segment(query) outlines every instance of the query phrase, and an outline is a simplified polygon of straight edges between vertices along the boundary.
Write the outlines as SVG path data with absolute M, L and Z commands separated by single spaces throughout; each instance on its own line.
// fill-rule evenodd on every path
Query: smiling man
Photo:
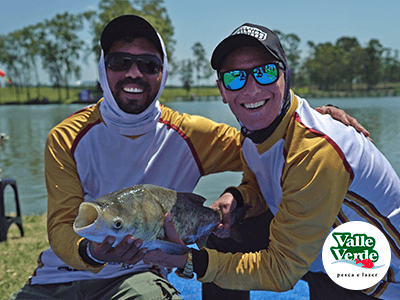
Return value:
M 230 187 L 230 192 L 237 199 L 225 199 L 226 204 L 231 201 L 232 206 L 249 204 L 260 213 L 265 210 L 265 203 L 274 216 L 269 226 L 264 229 L 270 232 L 268 248 L 259 252 L 240 255 L 220 254 L 208 249 L 208 268 L 202 275 L 201 282 L 213 282 L 220 287 L 242 290 L 261 289 L 276 291 L 284 291 L 292 288 L 301 277 L 309 283 L 310 299 L 394 299 L 398 297 L 400 288 L 399 258 L 400 248 L 400 180 L 388 161 L 378 149 L 366 138 L 353 129 L 315 112 L 304 99 L 294 94 L 290 89 L 290 71 L 284 51 L 277 35 L 266 27 L 247 23 L 237 28 L 215 48 L 210 62 L 218 75 L 218 87 L 224 100 L 240 122 L 245 139 L 242 146 L 244 172 L 242 184 L 235 189 Z M 350 221 L 361 221 L 370 223 L 379 228 L 392 243 L 392 261 L 388 274 L 376 285 L 362 292 L 347 290 L 333 283 L 326 274 L 321 260 L 321 248 L 329 232 L 339 225 Z M 222 247 L 216 240 L 211 246 Z M 258 198 L 253 194 L 258 189 Z M 265 199 L 256 203 L 255 199 Z
M 108 83 L 115 99 L 120 109 L 127 113 L 134 114 L 138 114 L 144 111 L 154 100 L 160 88 L 162 77 L 162 59 L 160 49 L 157 49 L 147 38 L 141 37 L 133 39 L 127 38 L 116 41 L 111 47 L 105 58 L 105 62 L 107 67 L 107 73 Z M 128 63 L 132 65 L 129 67 L 123 65 Z M 126 72 L 121 72 L 121 68 L 126 70 Z
M 142 260 L 146 249 L 141 249 L 142 241 L 130 235 L 113 248 L 115 237 L 109 236 L 101 244 L 92 242 L 77 235 L 73 230 L 73 223 L 78 214 L 80 204 L 132 185 L 143 184 L 152 184 L 183 192 L 192 192 L 200 177 L 213 173 L 228 171 L 241 171 L 240 152 L 240 132 L 225 124 L 219 124 L 203 117 L 181 114 L 159 104 L 159 98 L 165 86 L 168 73 L 168 63 L 163 41 L 154 28 L 143 18 L 133 15 L 125 15 L 116 18 L 105 26 L 100 41 L 102 50 L 99 65 L 99 74 L 103 97 L 98 103 L 75 113 L 53 128 L 48 136 L 45 148 L 45 171 L 48 196 L 48 239 L 51 247 L 40 254 L 38 266 L 26 285 L 10 299 L 180 299 L 178 292 L 167 280 L 168 269 L 144 264 Z
M 264 290 L 280 292 L 290 290 L 301 278 L 308 282 L 311 299 L 398 299 L 400 292 L 400 180 L 388 161 L 369 139 L 352 128 L 318 113 L 310 107 L 306 100 L 294 94 L 290 89 L 290 69 L 278 36 L 266 27 L 253 24 L 243 24 L 217 46 L 213 52 L 211 63 L 218 75 L 218 86 L 223 98 L 239 121 L 244 139 L 241 148 L 244 174 L 241 185 L 228 188 L 217 202 L 223 203 L 224 224 L 220 224 L 216 233 L 220 238 L 229 236 L 230 214 L 237 206 L 250 205 L 250 215 L 270 213 L 270 221 L 248 231 L 248 235 L 264 238 L 267 246 L 259 251 L 230 251 L 233 247 L 232 239 L 219 239 L 211 235 L 206 248 L 181 256 L 164 255 L 158 250 L 147 252 L 145 261 L 178 267 L 189 276 L 195 272 L 199 281 L 204 283 L 203 299 L 249 299 L 249 290 Z M 350 221 L 360 221 L 372 224 L 383 232 L 391 246 L 391 263 L 388 273 L 378 284 L 362 291 L 345 289 L 334 283 L 326 274 L 322 261 L 321 249 L 327 236 L 337 226 Z M 165 228 L 170 241 L 181 243 L 167 218 Z
M 223 98 L 223 102 L 228 104 L 231 110 L 247 129 L 253 131 L 262 129 L 268 127 L 277 116 L 281 107 L 283 97 L 285 90 L 285 84 L 283 64 L 279 62 L 263 49 L 256 47 L 244 47 L 233 51 L 231 55 L 227 57 L 222 65 L 218 82 L 219 89 Z M 264 81 L 268 82 L 276 80 L 276 84 L 272 85 L 269 89 L 265 89 L 262 85 Z M 230 70 L 233 65 L 237 66 L 238 70 Z M 279 68 L 281 68 L 280 76 L 278 78 Z M 240 62 L 234 65 L 234 61 Z M 246 89 L 242 88 L 246 85 Z M 232 80 L 229 84 L 226 83 Z

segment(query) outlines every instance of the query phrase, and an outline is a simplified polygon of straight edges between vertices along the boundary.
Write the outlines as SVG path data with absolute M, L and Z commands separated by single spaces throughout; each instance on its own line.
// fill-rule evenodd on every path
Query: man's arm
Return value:
M 283 180 L 283 195 L 279 205 L 279 209 L 271 223 L 270 230 L 270 241 L 268 249 L 253 253 L 246 253 L 226 254 L 207 249 L 209 261 L 207 271 L 203 277 L 198 279 L 202 282 L 213 282 L 223 288 L 231 288 L 243 290 L 252 290 L 257 289 L 277 291 L 285 291 L 292 288 L 299 279 L 307 272 L 320 250 L 339 211 L 350 182 L 350 175 L 344 166 L 339 156 L 328 143 L 321 140 L 323 146 L 323 150 L 320 143 L 315 149 L 308 149 L 311 154 L 306 156 L 299 152 L 299 158 L 291 156 L 292 163 L 285 165 L 282 176 Z M 252 200 L 244 198 L 245 204 Z
M 47 231 L 50 245 L 57 256 L 70 266 L 77 269 L 83 269 L 90 268 L 90 265 L 84 262 L 78 253 L 79 245 L 83 239 L 74 232 L 72 228 L 73 223 L 78 213 L 79 206 L 83 201 L 83 194 L 82 189 L 77 172 L 75 163 L 70 153 L 70 146 L 63 133 L 54 129 L 50 133 L 46 141 L 44 157 L 45 159 L 45 176 L 48 200 Z M 93 271 L 99 271 L 98 267 L 94 267 Z
M 83 194 L 81 185 L 74 160 L 71 155 L 70 149 L 70 145 L 64 135 L 56 130 L 52 130 L 47 138 L 45 149 L 45 172 L 46 184 L 48 195 L 48 217 L 47 224 L 49 242 L 55 254 L 68 265 L 79 270 L 87 270 L 94 273 L 98 273 L 103 268 L 107 262 L 136 263 L 142 259 L 144 255 L 145 249 L 138 251 L 141 246 L 137 244 L 141 240 L 134 240 L 132 236 L 127 236 L 117 247 L 112 248 L 107 237 L 101 244 L 88 241 L 76 234 L 73 230 L 73 223 L 78 214 L 79 206 L 83 201 Z

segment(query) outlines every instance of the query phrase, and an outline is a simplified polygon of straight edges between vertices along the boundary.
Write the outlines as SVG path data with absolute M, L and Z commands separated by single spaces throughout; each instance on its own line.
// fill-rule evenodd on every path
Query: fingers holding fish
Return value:
M 109 236 L 107 237 L 106 237 L 102 243 L 98 243 L 96 242 L 90 241 L 90 244 L 89 249 L 91 254 L 95 259 L 105 261 L 99 257 L 101 257 L 105 255 L 111 249 L 115 239 L 114 237 Z
M 147 250 L 146 248 L 140 249 L 143 243 L 140 239 L 134 239 L 134 237 L 128 234 L 116 247 L 112 247 L 113 243 L 115 242 L 115 238 L 110 236 L 106 238 L 102 243 L 91 242 L 89 247 L 92 257 L 99 261 L 106 262 L 111 262 L 124 263 L 135 264 L 142 260 Z
M 232 223 L 231 216 L 231 212 L 237 207 L 237 203 L 234 197 L 231 193 L 224 193 L 220 198 L 213 203 L 210 207 L 215 210 L 220 210 L 221 214 L 221 221 L 216 227 L 214 234 L 221 238 L 226 238 L 230 236 L 230 231 Z

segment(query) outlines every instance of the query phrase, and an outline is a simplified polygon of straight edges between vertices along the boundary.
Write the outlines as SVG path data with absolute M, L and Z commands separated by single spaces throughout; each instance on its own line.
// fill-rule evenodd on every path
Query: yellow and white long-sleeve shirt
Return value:
M 292 103 L 287 113 L 272 135 L 261 144 L 256 145 L 250 139 L 245 139 L 242 147 L 244 167 L 243 183 L 238 188 L 244 199 L 244 204 L 252 203 L 257 211 L 257 204 L 249 196 L 258 188 L 275 217 L 270 225 L 270 241 L 268 249 L 253 253 L 226 254 L 207 249 L 209 260 L 208 268 L 204 276 L 198 279 L 203 282 L 213 282 L 224 288 L 244 290 L 260 290 L 285 291 L 293 288 L 297 281 L 308 271 L 325 272 L 321 257 L 321 248 L 330 231 L 342 223 L 350 221 L 362 221 L 371 223 L 382 231 L 388 239 L 392 252 L 391 264 L 385 279 L 365 292 L 370 295 L 384 299 L 398 299 L 400 291 L 400 180 L 388 161 L 372 143 L 361 134 L 326 115 L 322 115 L 311 108 L 305 100 L 292 95 Z M 265 203 L 259 202 L 259 212 L 265 208 Z
M 227 171 L 241 171 L 240 150 L 242 138 L 237 130 L 225 124 L 219 124 L 203 117 L 181 114 L 161 105 L 161 116 L 153 130 L 139 136 L 128 136 L 117 134 L 108 128 L 101 116 L 101 102 L 78 112 L 68 118 L 50 131 L 45 148 L 45 172 L 48 195 L 48 234 L 51 247 L 40 255 L 38 267 L 30 280 L 30 284 L 45 284 L 81 280 L 117 277 L 125 274 L 149 270 L 151 267 L 141 262 L 136 265 L 130 265 L 121 270 L 120 264 L 111 264 L 96 267 L 87 264 L 78 253 L 79 244 L 82 240 L 73 230 L 72 225 L 77 215 L 80 203 L 84 201 L 85 197 L 94 199 L 119 189 L 137 184 L 148 183 L 184 192 L 192 192 L 200 177 L 212 173 Z

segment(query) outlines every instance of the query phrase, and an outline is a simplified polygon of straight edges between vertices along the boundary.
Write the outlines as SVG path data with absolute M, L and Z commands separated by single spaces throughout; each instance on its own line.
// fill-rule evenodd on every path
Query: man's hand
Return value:
M 167 267 L 171 267 L 184 268 L 187 258 L 187 254 L 183 255 L 171 255 L 167 254 L 159 249 L 151 250 L 146 253 L 144 258 L 144 262 L 148 264 L 152 264 Z M 182 241 L 177 233 L 170 214 L 166 214 L 164 227 L 165 235 L 165 240 L 171 242 L 179 244 L 184 245 L 183 241 Z
M 370 137 L 370 133 L 353 117 L 352 117 L 342 110 L 332 106 L 322 106 L 315 109 L 315 110 L 322 114 L 330 114 L 332 118 L 333 118 L 339 121 L 348 126 L 350 126 L 349 125 L 353 127 L 359 132 L 363 133 L 368 139 L 372 141 Z
M 92 256 L 96 259 L 100 261 L 109 262 L 113 262 L 131 264 L 135 264 L 142 260 L 147 250 L 146 248 L 140 249 L 142 242 L 139 238 L 135 240 L 133 236 L 128 235 L 114 248 L 112 246 L 116 238 L 110 236 L 105 239 L 102 243 L 98 243 L 91 241 L 89 245 L 89 250 Z
M 222 223 L 218 224 L 214 232 L 214 234 L 218 236 L 220 238 L 226 238 L 230 236 L 231 222 L 231 212 L 236 208 L 237 204 L 236 200 L 235 199 L 231 193 L 225 193 L 211 205 L 209 206 L 214 210 L 221 210 L 222 216 Z

